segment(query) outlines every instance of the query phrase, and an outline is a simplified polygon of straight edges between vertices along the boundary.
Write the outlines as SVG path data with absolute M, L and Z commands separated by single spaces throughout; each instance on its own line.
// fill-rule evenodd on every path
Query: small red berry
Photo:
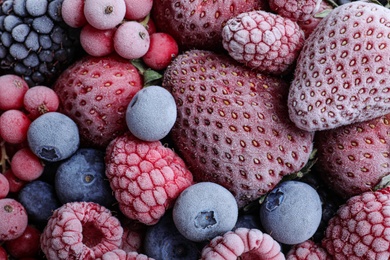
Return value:
M 125 18 L 128 20 L 137 20 L 146 17 L 150 12 L 152 8 L 153 4 L 153 0 L 125 0 L 126 8 Z
M 117 29 L 114 36 L 114 48 L 117 53 L 122 57 L 126 59 L 134 59 L 141 58 L 148 51 L 150 44 L 150 37 L 148 32 L 144 26 L 140 23 L 135 21 L 129 21 L 120 25 Z
M 98 57 L 108 55 L 114 51 L 113 37 L 117 28 L 113 28 L 104 30 L 100 30 L 88 24 L 81 29 L 80 36 L 80 43 L 83 48 L 86 52 L 92 56 Z
M 36 86 L 29 89 L 26 93 L 24 97 L 24 107 L 29 114 L 28 115 L 30 118 L 35 119 L 41 115 L 47 112 L 54 112 L 58 110 L 59 104 L 59 97 L 53 89 L 46 86 Z
M 29 87 L 26 81 L 22 78 L 16 75 L 8 74 L 0 76 L 0 110 L 19 109 L 23 107 L 23 98 L 25 94 Z
M 5 241 L 15 239 L 23 234 L 28 224 L 28 218 L 27 213 L 23 205 L 16 200 L 11 198 L 0 199 L 0 240 Z
M 19 192 L 26 183 L 27 182 L 23 181 L 16 177 L 12 170 L 13 169 L 7 169 L 3 174 L 6 178 L 8 180 L 9 186 L 9 192 L 14 193 L 15 193 Z
M 84 0 L 84 14 L 86 19 L 89 24 L 98 29 L 102 30 L 114 28 L 121 23 L 125 16 L 126 6 L 124 0 Z
M 8 256 L 6 251 L 1 245 L 0 248 L 0 260 L 7 260 L 8 258 Z
M 15 239 L 11 240 L 5 242 L 5 246 L 9 254 L 16 258 L 21 259 L 19 258 L 33 257 L 37 256 L 40 250 L 40 238 L 41 232 L 36 228 L 30 225 L 28 225 L 22 235 Z
M 39 158 L 28 148 L 22 148 L 14 154 L 11 160 L 11 168 L 13 172 L 16 177 L 23 181 L 31 181 L 36 179 L 40 177 L 44 170 L 44 166 Z
M 11 109 L 4 112 L 0 117 L 0 135 L 2 139 L 6 142 L 13 144 L 18 144 L 24 142 L 27 138 L 27 132 L 30 125 L 31 121 L 24 112 L 15 109 Z
M 166 68 L 171 62 L 173 58 L 177 56 L 179 51 L 178 45 L 174 38 L 168 34 L 161 32 L 150 35 L 150 45 L 148 50 L 146 54 L 142 58 L 146 65 L 155 70 L 162 70 Z
M 61 7 L 61 16 L 65 23 L 71 27 L 76 28 L 82 27 L 83 25 L 87 24 L 87 21 L 84 14 L 84 0 L 63 0 Z
M 0 199 L 5 198 L 8 194 L 10 190 L 10 186 L 9 182 L 7 178 L 4 174 L 0 174 Z M 1 257 L 0 259 L 1 260 Z

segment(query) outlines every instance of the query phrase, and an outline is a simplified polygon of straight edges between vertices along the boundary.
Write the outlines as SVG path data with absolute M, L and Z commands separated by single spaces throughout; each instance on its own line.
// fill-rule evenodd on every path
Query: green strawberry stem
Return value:
M 374 187 L 374 191 L 376 191 L 390 186 L 390 172 L 389 174 L 383 177 L 378 184 Z
M 145 65 L 145 63 L 140 59 L 133 59 L 132 61 L 131 59 L 131 64 L 137 68 L 139 72 L 143 77 L 144 85 L 144 87 L 146 87 L 154 85 L 161 85 L 162 74 L 158 72 L 153 70 Z

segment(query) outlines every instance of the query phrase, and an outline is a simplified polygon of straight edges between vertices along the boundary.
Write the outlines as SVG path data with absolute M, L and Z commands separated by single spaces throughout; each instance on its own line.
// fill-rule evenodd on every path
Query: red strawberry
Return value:
M 244 64 L 249 67 L 254 68 L 266 73 L 277 74 L 285 73 L 295 61 L 299 54 L 304 42 L 304 33 L 297 23 L 289 19 L 276 14 L 264 11 L 252 11 L 243 13 L 235 17 L 228 20 L 222 31 L 222 39 L 223 47 L 228 51 L 229 55 L 239 62 Z
M 373 189 L 383 177 L 389 174 L 390 164 L 390 138 L 389 134 L 390 120 L 390 114 L 382 117 L 329 130 L 316 132 L 315 142 L 315 146 L 318 150 L 317 154 L 318 160 L 316 166 L 319 172 L 323 178 L 335 192 L 345 198 L 347 198 Z
M 164 146 L 160 141 L 150 142 L 143 141 L 136 138 L 127 131 L 126 133 L 112 140 L 106 150 L 106 175 L 110 181 L 110 185 L 113 190 L 121 211 L 125 216 L 131 219 L 137 220 L 147 225 L 152 225 L 157 223 L 160 218 L 164 215 L 167 209 L 171 207 L 179 194 L 193 183 L 193 179 L 192 175 L 181 158 L 172 150 Z
M 142 79 L 136 68 L 128 61 L 117 56 L 111 55 L 112 56 L 98 57 L 86 56 L 75 63 L 61 74 L 53 87 L 60 99 L 60 111 L 74 120 L 79 127 L 82 144 L 100 147 L 104 147 L 113 139 L 127 130 L 127 126 L 125 120 L 125 115 L 128 104 L 132 98 L 142 87 Z
M 388 85 L 390 69 L 390 29 L 389 24 L 390 10 L 380 5 L 361 1 L 358 1 L 342 5 L 334 9 L 320 22 L 305 43 L 297 62 L 294 78 L 291 85 L 288 101 L 289 112 L 291 120 L 301 129 L 311 131 L 330 129 L 340 126 L 372 119 L 390 113 L 390 100 L 388 96 L 390 89 Z
M 337 213 L 329 222 L 322 245 L 332 257 L 334 259 L 390 259 L 390 239 L 389 235 L 390 225 L 390 186 L 375 192 L 369 191 L 351 198 L 343 205 L 340 208 Z
M 253 10 L 264 9 L 267 5 L 266 1 L 262 0 L 222 0 L 218 1 L 214 0 L 194 0 L 190 1 L 184 0 L 155 0 L 153 6 L 152 13 L 152 17 L 158 29 L 173 36 L 183 50 L 195 48 L 206 49 L 212 50 L 218 48 L 222 49 L 221 38 L 221 31 L 224 24 L 227 20 L 243 12 Z
M 178 110 L 178 118 L 172 130 L 172 136 L 175 145 L 192 172 L 197 181 L 210 181 L 220 184 L 232 192 L 240 206 L 244 205 L 269 191 L 280 181 L 283 176 L 299 170 L 305 165 L 312 150 L 312 142 L 313 134 L 297 129 L 288 118 L 286 102 L 288 85 L 280 79 L 258 73 L 242 66 L 226 55 L 205 51 L 193 50 L 180 55 L 173 61 L 164 74 L 163 86 L 171 91 L 176 101 Z

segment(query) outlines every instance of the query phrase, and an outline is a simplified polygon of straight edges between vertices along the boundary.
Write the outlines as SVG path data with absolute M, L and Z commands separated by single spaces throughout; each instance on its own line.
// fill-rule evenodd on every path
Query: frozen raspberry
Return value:
M 288 252 L 286 256 L 286 260 L 310 260 L 314 259 L 321 260 L 330 260 L 332 259 L 325 249 L 311 240 L 306 240 L 308 241 L 303 242 L 292 247 Z
M 299 54 L 304 42 L 304 33 L 297 23 L 283 16 L 260 10 L 238 14 L 239 15 L 227 21 L 222 31 L 222 40 L 223 46 L 228 52 L 231 57 L 237 61 L 251 68 L 254 68 L 266 73 L 277 74 L 275 75 L 288 73 Z
M 277 13 L 282 16 L 290 19 L 294 21 L 305 21 L 309 19 L 315 15 L 319 8 L 320 4 L 323 0 L 304 0 L 306 1 L 298 0 L 270 0 L 269 3 L 271 10 Z
M 26 228 L 28 224 L 28 216 L 26 211 L 22 204 L 14 199 L 10 198 L 0 199 L 0 241 L 6 241 L 10 240 L 15 239 L 22 235 Z
M 114 249 L 116 250 L 113 250 L 104 254 L 100 260 L 114 260 L 112 259 L 119 260 L 154 260 L 154 258 L 151 258 L 143 254 L 142 254 L 135 252 L 125 252 L 124 250 L 118 249 Z
M 55 260 L 56 259 L 93 259 L 101 257 L 105 253 L 113 250 L 119 248 L 123 233 L 123 229 L 118 219 L 112 215 L 110 211 L 101 205 L 91 202 L 70 202 L 62 206 L 54 211 L 41 235 L 41 247 L 47 259 Z
M 285 259 L 284 255 L 281 251 L 281 246 L 269 235 L 257 229 L 239 228 L 234 231 L 229 231 L 222 236 L 218 236 L 211 240 L 210 243 L 203 248 L 201 258 L 203 260 L 227 260 L 246 259 L 269 260 Z
M 160 141 L 150 142 L 139 140 L 129 133 L 125 134 L 113 140 L 106 149 L 106 174 L 109 179 L 111 187 L 119 204 L 120 209 L 124 215 L 131 219 L 138 220 L 143 223 L 149 225 L 155 224 L 164 214 L 167 208 L 172 207 L 175 200 L 183 190 L 192 185 L 193 181 L 192 175 L 186 166 L 183 160 L 169 148 L 165 147 Z
M 368 191 L 350 198 L 345 204 L 340 207 L 336 214 L 329 222 L 326 230 L 324 239 L 322 241 L 322 245 L 334 259 L 390 259 L 390 238 L 388 234 L 390 229 L 390 187 L 375 191 Z
M 132 251 L 138 252 L 142 249 L 143 243 L 142 243 L 144 239 L 147 226 L 137 221 L 134 221 L 127 218 L 125 223 L 122 223 L 123 230 L 124 230 L 122 239 L 122 243 L 120 247 L 120 249 L 124 250 L 126 252 L 134 252 Z

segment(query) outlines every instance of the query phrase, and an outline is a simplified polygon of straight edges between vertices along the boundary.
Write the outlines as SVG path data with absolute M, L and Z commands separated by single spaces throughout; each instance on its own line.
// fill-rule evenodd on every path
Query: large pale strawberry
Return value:
M 357 1 L 339 6 L 329 13 L 317 26 L 305 42 L 297 62 L 294 78 L 291 85 L 288 101 L 289 112 L 291 120 L 300 128 L 309 131 L 323 130 L 358 122 L 369 120 L 386 114 L 390 112 L 389 84 L 390 62 L 390 10 L 380 5 L 361 1 Z
M 315 145 L 318 151 L 316 167 L 323 178 L 330 187 L 337 193 L 345 198 L 360 194 L 373 189 L 383 177 L 389 174 L 390 170 L 390 114 L 367 121 L 340 127 L 334 129 L 316 132 Z
M 218 54 L 208 51 L 192 50 L 178 56 L 168 68 L 164 75 L 163 86 L 171 91 L 177 103 L 178 111 L 178 118 L 172 130 L 172 139 L 179 152 L 197 181 L 212 181 L 224 186 L 232 192 L 240 206 L 244 205 L 269 191 L 280 181 L 283 176 L 299 170 L 305 165 L 312 150 L 312 142 L 313 134 L 299 129 L 289 120 L 286 103 L 288 84 L 279 78 L 264 75 L 251 70 L 236 62 L 226 54 Z
M 186 0 L 154 0 L 152 13 L 152 17 L 158 29 L 168 33 L 173 36 L 183 50 L 186 49 L 196 48 L 212 50 L 216 48 L 222 48 L 221 40 L 221 30 L 227 20 L 243 12 L 260 9 L 264 9 L 268 6 L 265 0 L 211 0 L 194 0 L 190 1 Z
M 86 56 L 73 64 L 59 76 L 54 86 L 54 89 L 61 100 L 60 111 L 73 119 L 78 125 L 83 145 L 94 146 L 103 148 L 113 139 L 123 133 L 128 129 L 125 121 L 125 115 L 128 104 L 137 91 L 142 88 L 142 78 L 137 70 L 129 61 L 112 54 L 111 56 L 99 57 Z

